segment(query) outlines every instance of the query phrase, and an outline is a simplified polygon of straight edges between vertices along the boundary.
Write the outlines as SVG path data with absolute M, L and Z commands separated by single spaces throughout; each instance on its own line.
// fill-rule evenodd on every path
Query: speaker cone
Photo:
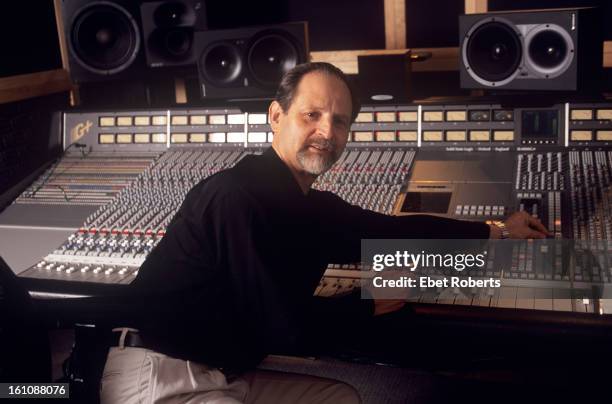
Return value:
M 209 46 L 202 54 L 200 58 L 200 68 L 204 76 L 212 83 L 218 85 L 224 85 L 229 84 L 236 80 L 240 75 L 242 70 L 242 63 L 239 49 L 234 45 L 230 43 L 217 43 Z
M 176 28 L 160 29 L 155 30 L 150 36 L 148 41 L 149 49 L 165 59 L 177 62 L 179 62 L 189 58 L 192 54 L 193 38 L 193 29 L 190 27 L 174 27 Z
M 468 64 L 473 73 L 482 79 L 487 81 L 494 82 L 501 81 L 511 76 L 517 69 L 521 60 L 521 43 L 517 33 L 505 23 L 494 21 L 481 24 L 471 34 L 467 43 L 466 55 Z
M 166 33 L 164 43 L 168 53 L 176 58 L 183 58 L 189 55 L 191 48 L 193 40 L 193 33 L 191 29 L 176 29 L 170 31 Z
M 140 39 L 136 22 L 126 10 L 115 4 L 104 2 L 98 2 L 87 6 L 78 12 L 71 29 L 70 44 L 79 63 L 88 70 L 101 74 L 112 74 L 117 73 L 129 67 L 136 57 L 140 47 Z
M 534 35 L 529 44 L 528 49 L 529 55 L 532 61 L 537 65 L 546 69 L 554 69 L 564 63 L 568 55 L 568 47 L 566 41 L 559 33 L 552 30 L 543 30 Z
M 291 41 L 283 35 L 273 33 L 269 33 L 258 37 L 252 44 L 248 53 L 248 65 L 251 73 L 255 80 L 265 86 L 277 86 L 283 75 L 297 65 L 299 58 L 299 51 Z

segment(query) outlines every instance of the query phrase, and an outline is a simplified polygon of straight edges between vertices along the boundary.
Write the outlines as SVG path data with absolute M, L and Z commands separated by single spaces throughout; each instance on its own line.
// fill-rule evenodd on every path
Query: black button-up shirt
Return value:
M 254 366 L 269 352 L 290 352 L 307 338 L 307 328 L 334 318 L 338 324 L 371 316 L 373 309 L 372 301 L 356 299 L 326 299 L 313 297 L 313 293 L 328 263 L 347 263 L 360 261 L 360 242 L 362 238 L 489 238 L 489 227 L 484 224 L 421 215 L 396 217 L 381 214 L 350 205 L 334 194 L 311 189 L 305 196 L 288 168 L 271 147 L 263 155 L 246 157 L 234 167 L 203 180 L 189 192 L 163 238 L 141 267 L 132 287 L 148 308 L 145 316 L 132 324 L 140 328 L 148 345 L 163 353 L 220 367 L 244 369 Z

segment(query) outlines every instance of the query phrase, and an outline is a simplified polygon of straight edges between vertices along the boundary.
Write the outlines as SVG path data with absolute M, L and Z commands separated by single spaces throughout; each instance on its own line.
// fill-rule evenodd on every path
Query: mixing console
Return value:
M 466 293 L 455 290 L 428 290 L 411 297 L 412 302 L 426 303 L 607 313 L 604 302 L 580 291 L 605 288 L 612 279 L 612 187 L 612 108 L 606 104 L 561 104 L 540 108 L 508 108 L 494 104 L 467 105 L 423 105 L 364 107 L 351 129 L 348 148 L 333 168 L 315 181 L 314 188 L 333 192 L 350 203 L 386 214 L 425 213 L 469 220 L 500 220 L 515 211 L 524 210 L 540 218 L 553 235 L 548 246 L 527 241 L 509 252 L 489 250 L 489 263 L 478 276 L 498 276 L 505 280 L 503 288 Z M 236 110 L 216 109 L 210 110 L 93 112 L 64 114 L 66 145 L 77 141 L 91 150 L 87 154 L 73 149 L 22 193 L 13 205 L 88 205 L 93 207 L 60 246 L 51 246 L 50 252 L 18 275 L 33 281 L 33 292 L 63 293 L 63 285 L 72 285 L 70 295 L 97 293 L 90 285 L 114 286 L 131 283 L 145 257 L 164 235 L 166 227 L 190 188 L 204 178 L 233 165 L 247 154 L 258 153 L 269 146 L 272 136 L 265 114 L 248 114 Z M 315 294 L 323 296 L 339 295 L 359 286 L 362 278 L 371 276 L 358 265 L 330 265 Z M 576 248 L 575 258 L 563 253 L 562 240 L 569 240 Z M 503 260 L 511 263 L 504 272 L 496 269 Z M 83 134 L 78 128 L 90 128 Z M 552 119 L 549 125 L 541 120 Z

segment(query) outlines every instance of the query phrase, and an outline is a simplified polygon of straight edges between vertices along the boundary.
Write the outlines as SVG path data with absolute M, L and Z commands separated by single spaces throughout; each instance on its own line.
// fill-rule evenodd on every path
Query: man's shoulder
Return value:
M 204 179 L 194 187 L 200 193 L 205 193 L 213 196 L 221 197 L 244 194 L 248 193 L 244 185 L 244 182 L 236 172 L 235 168 L 229 168 L 231 169 L 224 170 Z
M 350 206 L 350 204 L 336 194 L 332 192 L 328 191 L 320 190 L 314 188 L 310 190 L 312 199 L 319 203 L 337 204 Z

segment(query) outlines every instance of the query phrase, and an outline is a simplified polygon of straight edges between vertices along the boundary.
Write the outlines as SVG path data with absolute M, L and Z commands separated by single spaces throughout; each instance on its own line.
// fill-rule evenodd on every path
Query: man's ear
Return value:
M 269 107 L 268 115 L 270 124 L 272 130 L 275 135 L 280 131 L 280 123 L 281 115 L 284 113 L 280 104 L 276 101 L 272 101 Z

